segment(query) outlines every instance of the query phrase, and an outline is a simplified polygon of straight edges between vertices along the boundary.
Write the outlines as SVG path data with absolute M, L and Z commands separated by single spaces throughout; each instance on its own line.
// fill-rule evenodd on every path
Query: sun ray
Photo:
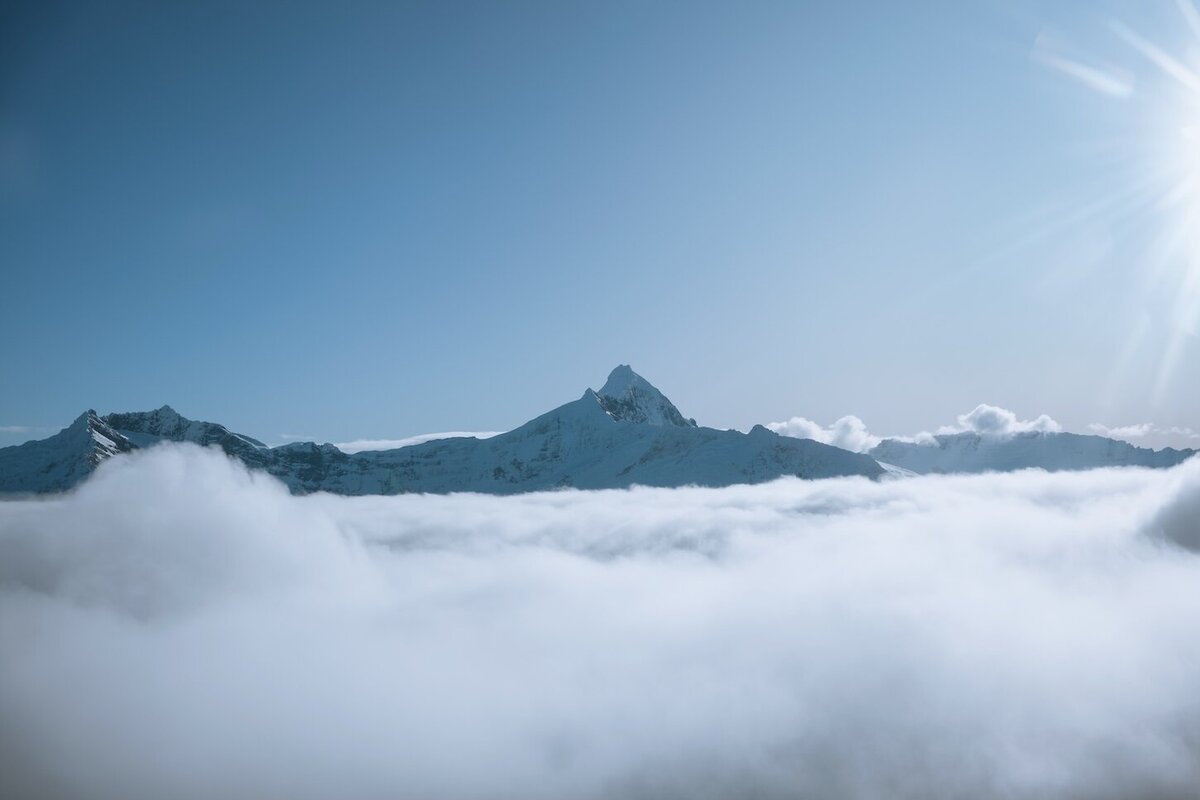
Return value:
M 1191 30 L 1199 42 L 1200 40 L 1200 14 L 1191 0 L 1176 0 L 1176 4 L 1179 10 L 1187 22 Z
M 1200 326 L 1200 69 L 1171 46 L 1153 40 L 1118 19 L 1107 23 L 1114 35 L 1151 68 L 1134 83 L 1133 77 L 1117 80 L 1118 71 L 1096 68 L 1097 60 L 1064 55 L 1039 38 L 1031 56 L 1035 61 L 1096 92 L 1128 102 L 1131 137 L 1117 145 L 1125 151 L 1128 169 L 1110 173 L 1110 182 L 1126 187 L 1111 190 L 1107 197 L 1081 204 L 1075 213 L 1055 217 L 1025 236 L 1036 237 L 1107 215 L 1109 224 L 1149 232 L 1145 253 L 1137 260 L 1137 277 L 1129 297 L 1150 312 L 1137 318 L 1142 329 L 1127 336 L 1122 352 L 1114 361 L 1108 385 L 1115 388 L 1123 382 L 1117 373 L 1135 369 L 1137 349 L 1152 375 L 1151 404 L 1158 406 L 1169 397 Z M 1200 13 L 1192 0 L 1174 0 L 1185 27 L 1188 41 L 1200 42 Z M 1148 323 L 1159 330 L 1151 337 Z M 1127 202 L 1111 202 L 1112 198 L 1128 198 Z M 1111 169 L 1115 163 L 1110 157 L 1106 165 Z
M 1200 76 L 1181 62 L 1161 48 L 1120 22 L 1115 20 L 1111 25 L 1113 31 L 1148 59 L 1155 64 L 1165 73 L 1193 91 L 1200 93 Z
M 1118 98 L 1129 97 L 1134 88 L 1129 80 L 1108 70 L 1089 65 L 1057 53 L 1043 47 L 1037 47 L 1034 54 L 1035 60 L 1068 76 L 1095 91 Z

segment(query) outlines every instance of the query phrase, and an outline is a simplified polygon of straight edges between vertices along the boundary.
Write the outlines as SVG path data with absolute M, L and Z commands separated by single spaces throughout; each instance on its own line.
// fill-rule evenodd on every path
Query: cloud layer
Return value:
M 1194 797 L 1200 789 L 1200 553 L 1200 467 L 922 478 L 877 483 L 856 479 L 705 489 L 564 492 L 517 496 L 292 497 L 273 479 L 251 474 L 217 453 L 178 445 L 111 460 L 79 491 L 62 499 L 0 503 L 0 796 L 33 798 L 622 797 Z

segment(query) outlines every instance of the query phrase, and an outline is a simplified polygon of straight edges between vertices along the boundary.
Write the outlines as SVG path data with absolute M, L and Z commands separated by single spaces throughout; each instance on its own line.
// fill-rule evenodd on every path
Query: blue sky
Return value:
M 1200 428 L 1200 347 L 1196 347 L 1200 239 L 1186 232 L 1200 201 L 1200 185 L 1175 191 L 1174 179 L 1200 177 L 1199 140 L 1180 139 L 1200 90 L 1186 85 L 1200 42 L 1183 2 L 946 2 L 914 3 L 378 3 L 8 4 L 0 30 L 0 441 L 10 445 L 66 423 L 84 409 L 135 410 L 166 404 L 276 443 L 284 433 L 334 441 L 448 430 L 505 430 L 600 383 L 616 363 L 630 363 L 703 424 L 733 428 L 800 415 L 823 422 L 854 413 L 880 434 L 929 430 L 986 401 L 1030 418 L 1046 412 L 1070 429 L 1139 423 Z

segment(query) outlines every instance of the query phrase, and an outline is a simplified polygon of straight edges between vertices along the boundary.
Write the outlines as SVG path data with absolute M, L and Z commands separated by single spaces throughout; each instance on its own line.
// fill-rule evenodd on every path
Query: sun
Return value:
M 1159 43 L 1121 20 L 1112 20 L 1107 27 L 1130 60 L 1140 65 L 1137 82 L 1130 72 L 1098 66 L 1096 61 L 1068 56 L 1040 37 L 1033 52 L 1034 59 L 1092 90 L 1124 104 L 1134 118 L 1135 137 L 1123 141 L 1123 161 L 1131 166 L 1122 195 L 1135 199 L 1126 204 L 1116 204 L 1127 219 L 1152 227 L 1149 249 L 1140 260 L 1141 282 L 1167 306 L 1159 309 L 1158 322 L 1166 326 L 1166 339 L 1155 355 L 1157 366 L 1151 400 L 1156 406 L 1174 386 L 1182 356 L 1200 331 L 1200 13 L 1191 0 L 1174 0 L 1185 42 Z

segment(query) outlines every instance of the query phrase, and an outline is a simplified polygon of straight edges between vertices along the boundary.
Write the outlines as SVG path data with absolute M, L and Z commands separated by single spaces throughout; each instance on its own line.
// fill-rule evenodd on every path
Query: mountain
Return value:
M 216 446 L 252 467 L 266 469 L 274 459 L 273 449 L 259 441 L 247 436 L 229 431 L 225 426 L 215 423 L 191 420 L 182 416 L 167 404 L 155 410 L 146 412 L 111 413 L 105 416 L 104 421 L 128 440 L 134 447 L 145 448 L 162 441 L 189 442 L 202 446 Z
M 1126 442 L 1093 435 L 1084 435 L 1062 432 L 1025 432 L 1001 437 L 966 432 L 934 436 L 931 443 L 917 443 L 888 438 L 869 451 L 869 455 L 887 465 L 893 465 L 919 474 L 938 473 L 972 473 L 1038 468 L 1051 471 L 1078 470 L 1114 466 L 1171 467 L 1197 454 L 1196 450 L 1167 448 L 1159 451 L 1137 447 Z
M 563 487 L 595 489 L 641 485 L 669 487 L 687 485 L 717 486 L 768 481 L 785 475 L 812 478 L 856 475 L 877 478 L 885 472 L 872 458 L 809 440 L 782 437 L 758 425 L 748 433 L 701 427 L 686 417 L 660 391 L 625 364 L 614 369 L 598 393 L 588 388 L 579 399 L 554 409 L 505 434 L 482 440 L 468 437 L 436 440 L 391 450 L 346 454 L 331 444 L 295 443 L 273 448 L 215 423 L 187 420 L 167 405 L 150 412 L 115 413 L 99 418 L 91 411 L 56 437 L 0 450 L 0 492 L 50 492 L 66 490 L 83 480 L 106 457 L 166 441 L 187 442 L 216 447 L 250 467 L 274 474 L 297 493 L 324 491 L 350 495 L 464 491 L 507 494 Z M 97 434 L 79 434 L 80 420 Z
M 0 449 L 0 492 L 27 493 L 61 490 L 75 485 L 91 474 L 100 463 L 108 458 L 136 449 L 136 445 L 111 427 L 92 410 L 88 410 L 60 432 L 46 439 Z
M 601 408 L 615 420 L 661 426 L 698 427 L 694 419 L 685 419 L 675 406 L 656 388 L 626 365 L 620 365 L 610 373 L 606 382 L 597 394 Z

